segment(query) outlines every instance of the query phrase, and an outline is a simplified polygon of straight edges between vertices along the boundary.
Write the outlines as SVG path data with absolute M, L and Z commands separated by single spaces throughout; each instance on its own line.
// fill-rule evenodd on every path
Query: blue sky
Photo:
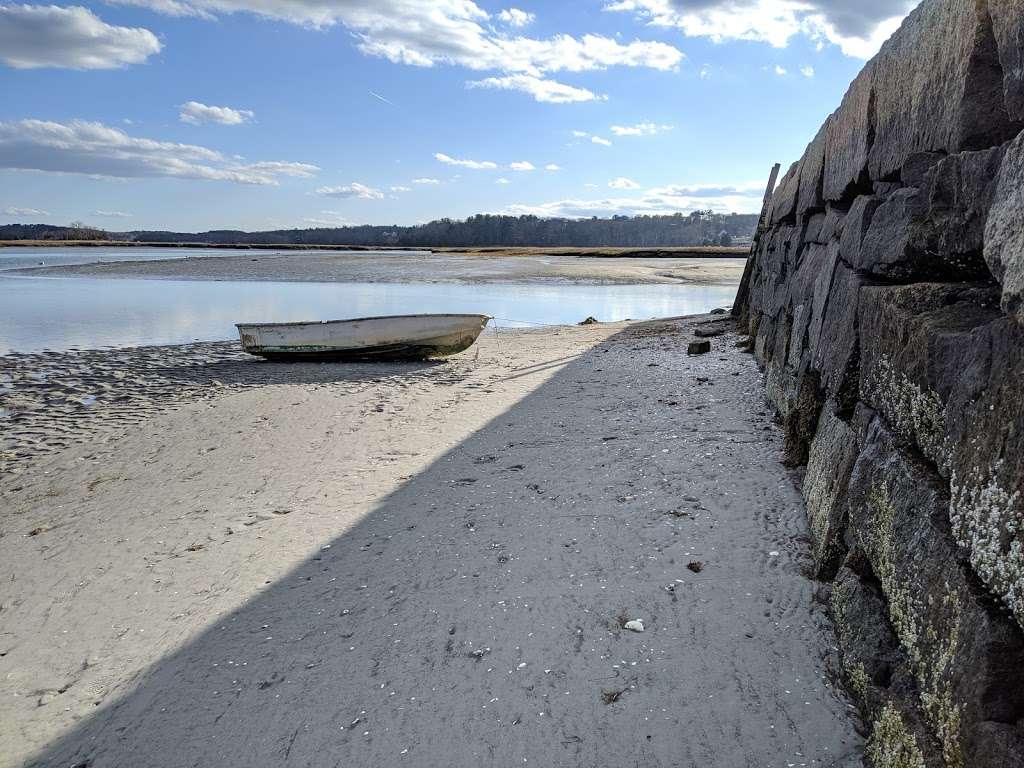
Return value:
M 694 210 L 756 212 L 771 163 L 795 160 L 861 67 L 914 3 L 895 0 L 510 0 L 135 0 L 55 6 L 0 2 L 0 223 L 83 221 L 110 229 L 257 229 L 340 225 L 348 223 L 403 224 L 481 212 L 581 216 Z

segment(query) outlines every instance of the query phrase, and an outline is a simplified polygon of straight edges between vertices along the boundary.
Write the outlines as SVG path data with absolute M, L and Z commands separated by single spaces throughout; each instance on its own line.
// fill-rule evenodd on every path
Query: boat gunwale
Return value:
M 480 320 L 489 321 L 495 319 L 491 316 L 475 314 L 426 314 L 378 316 L 344 319 L 314 321 L 298 321 L 278 323 L 243 323 L 235 324 L 236 329 L 240 331 L 244 328 L 273 328 L 303 326 L 319 326 L 331 324 L 338 324 L 380 320 L 435 318 L 474 318 Z

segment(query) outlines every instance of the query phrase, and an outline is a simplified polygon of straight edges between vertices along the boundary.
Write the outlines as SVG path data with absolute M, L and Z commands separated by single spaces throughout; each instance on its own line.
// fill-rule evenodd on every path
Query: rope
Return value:
M 551 323 L 541 323 L 530 321 L 521 320 L 506 318 L 492 317 L 491 320 L 500 320 L 506 322 L 519 323 L 527 325 L 531 325 L 541 327 L 546 327 L 552 325 Z
M 499 355 L 501 354 L 500 343 L 500 336 L 499 332 L 498 323 L 494 322 L 493 326 L 496 340 L 496 349 Z M 492 320 L 497 320 L 497 318 L 492 318 Z

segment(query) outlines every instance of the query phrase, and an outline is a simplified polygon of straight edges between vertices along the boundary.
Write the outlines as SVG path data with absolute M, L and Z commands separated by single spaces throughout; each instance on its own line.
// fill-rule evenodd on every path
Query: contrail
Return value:
M 393 102 L 371 90 L 372 91 L 368 91 L 370 95 L 383 102 L 392 106 L 396 106 Z

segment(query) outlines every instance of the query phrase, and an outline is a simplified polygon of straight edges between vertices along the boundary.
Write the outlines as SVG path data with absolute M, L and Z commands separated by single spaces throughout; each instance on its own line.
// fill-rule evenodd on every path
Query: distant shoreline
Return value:
M 579 247 L 505 246 L 455 247 L 336 245 L 248 243 L 236 244 L 181 242 L 97 241 L 90 240 L 15 240 L 0 242 L 0 248 L 156 248 L 243 250 L 317 251 L 348 252 L 385 251 L 446 253 L 467 255 L 504 256 L 557 256 L 587 258 L 746 258 L 750 247 L 694 246 L 636 247 Z
M 391 251 L 385 254 L 363 251 L 315 251 L 296 256 L 296 249 L 274 252 L 266 250 L 220 250 L 203 255 L 186 248 L 159 252 L 176 258 L 115 260 L 72 265 L 29 266 L 3 270 L 5 276 L 87 277 L 238 281 L 404 283 L 520 283 L 541 282 L 591 284 L 632 284 L 675 283 L 713 285 L 738 285 L 746 258 L 720 253 L 697 256 L 696 252 L 663 251 L 616 249 L 523 249 L 452 249 L 437 251 Z M 33 251 L 43 257 L 44 250 Z

